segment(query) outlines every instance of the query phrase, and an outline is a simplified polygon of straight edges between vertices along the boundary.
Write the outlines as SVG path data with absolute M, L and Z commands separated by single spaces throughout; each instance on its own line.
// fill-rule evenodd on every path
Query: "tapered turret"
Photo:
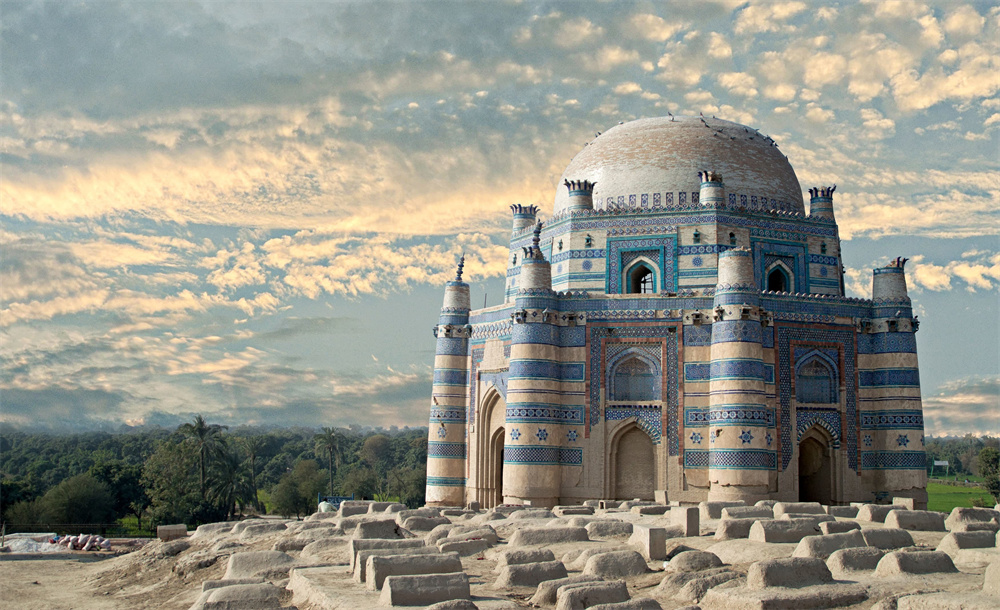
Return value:
M 469 341 L 472 329 L 469 323 L 470 301 L 469 287 L 462 279 L 464 255 L 459 263 L 455 279 L 447 283 L 438 325 L 433 328 L 437 340 L 429 428 L 426 495 L 427 505 L 450 506 L 461 506 L 465 504 L 466 442 L 466 429 L 469 373 Z

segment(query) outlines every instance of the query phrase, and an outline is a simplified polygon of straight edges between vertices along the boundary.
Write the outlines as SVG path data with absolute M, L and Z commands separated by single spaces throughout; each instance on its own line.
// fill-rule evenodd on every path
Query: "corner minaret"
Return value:
M 469 373 L 469 341 L 472 329 L 469 324 L 470 304 L 469 285 L 462 281 L 464 254 L 458 264 L 455 280 L 447 282 L 438 325 L 433 328 L 437 340 L 433 378 L 432 403 L 430 414 L 427 470 L 426 503 L 435 506 L 461 506 L 465 505 L 466 463 L 467 452 L 466 431 Z
M 871 318 L 858 320 L 858 345 L 860 418 L 861 422 L 861 471 L 872 478 L 875 487 L 897 497 L 913 498 L 918 509 L 926 509 L 926 459 L 917 349 L 915 333 L 920 325 L 912 313 L 912 304 L 908 295 L 904 268 L 907 258 L 898 257 L 887 265 L 873 270 Z
M 767 497 L 777 472 L 776 448 L 777 434 L 774 408 L 767 404 L 765 388 L 766 375 L 763 361 L 760 293 L 754 279 L 753 260 L 749 248 L 736 248 L 719 254 L 718 281 L 715 293 L 711 345 L 709 413 L 709 500 L 742 500 L 750 504 Z
M 513 217 L 512 233 L 508 257 L 507 278 L 505 289 L 505 302 L 509 303 L 514 300 L 519 286 L 519 276 L 521 272 L 522 254 L 523 248 L 516 245 L 519 241 L 519 235 L 526 229 L 534 225 L 537 217 L 538 207 L 534 205 L 527 205 L 515 204 L 510 206 Z
M 559 302 L 551 287 L 551 267 L 539 248 L 542 224 L 535 225 L 531 246 L 524 248 L 522 272 L 512 317 L 511 342 L 503 456 L 502 492 L 504 503 L 551 507 L 557 503 L 561 488 L 560 447 L 564 433 L 561 421 L 553 416 L 559 409 L 562 399 L 553 382 L 559 378 L 555 363 L 559 361 L 557 317 Z
M 833 203 L 833 194 L 836 189 L 836 185 L 828 187 L 818 187 L 809 189 L 810 197 L 810 204 L 809 213 L 811 217 L 828 219 L 835 222 Z
M 591 182 L 587 180 L 565 180 L 563 184 L 567 187 L 569 196 L 566 209 L 569 211 L 580 210 L 593 210 L 593 192 L 596 182 Z
M 715 209 L 725 209 L 725 194 L 722 174 L 713 171 L 703 170 L 698 173 L 701 182 L 700 186 L 699 203 L 704 207 Z

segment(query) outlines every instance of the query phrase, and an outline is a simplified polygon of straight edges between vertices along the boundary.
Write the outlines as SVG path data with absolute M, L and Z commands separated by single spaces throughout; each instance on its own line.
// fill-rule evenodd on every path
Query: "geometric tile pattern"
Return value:
M 922 410 L 887 410 L 886 411 L 870 412 L 863 412 L 861 415 L 861 429 L 908 429 L 923 430 L 924 426 Z
M 892 469 L 924 469 L 926 466 L 926 455 L 924 451 L 863 451 L 861 454 L 862 468 L 867 469 L 881 469 L 885 470 Z
M 796 415 L 797 441 L 801 439 L 802 435 L 811 427 L 816 424 L 831 434 L 834 448 L 840 448 L 841 442 L 841 424 L 839 412 L 835 409 L 817 409 L 796 407 Z
M 462 442 L 442 442 L 432 441 L 428 443 L 428 457 L 451 459 L 464 459 L 466 456 L 466 443 Z
M 427 486 L 450 487 L 465 487 L 466 483 L 466 479 L 463 477 L 450 477 L 426 476 L 426 482 Z
M 775 414 L 774 409 L 753 405 L 727 405 L 719 408 L 713 407 L 709 412 L 709 425 L 732 426 L 751 425 L 765 427 L 775 427 Z
M 864 333 L 858 335 L 858 354 L 903 353 L 916 353 L 916 347 L 915 334 L 908 332 L 897 332 L 893 333 Z
M 760 322 L 751 320 L 750 321 L 734 320 L 727 320 L 717 322 L 712 325 L 712 343 L 735 342 L 751 342 L 760 343 L 762 340 L 762 328 Z
M 863 370 L 859 374 L 859 385 L 862 387 L 919 387 L 919 371 L 915 368 L 896 368 L 892 369 Z
M 508 406 L 505 413 L 506 421 L 519 423 L 526 422 L 562 424 L 583 424 L 583 406 L 565 406 L 540 403 L 535 404 L 519 402 L 514 406 Z
M 711 325 L 686 325 L 683 330 L 684 346 L 707 346 L 711 345 L 712 339 L 712 329 Z
M 618 421 L 633 417 L 637 418 L 637 426 L 645 432 L 652 439 L 654 444 L 658 445 L 661 439 L 662 417 L 660 405 L 616 405 L 607 406 L 605 410 L 605 419 L 609 421 Z
M 709 465 L 709 450 L 698 450 L 686 449 L 684 453 L 684 465 L 685 469 L 706 469 Z
M 550 446 L 526 445 L 504 446 L 504 464 L 554 465 L 564 464 L 573 465 L 582 464 L 582 448 L 566 448 Z
M 757 262 L 755 273 L 757 283 L 761 290 L 767 290 L 766 283 L 767 279 L 764 274 L 766 267 L 772 262 L 780 260 L 794 273 L 794 286 L 787 287 L 787 292 L 808 293 L 808 279 L 806 271 L 806 245 L 797 245 L 776 243 L 756 240 L 753 244 L 754 252 L 753 259 Z
M 844 404 L 844 426 L 842 437 L 846 445 L 848 468 L 858 471 L 858 432 L 859 420 L 857 410 L 857 389 L 854 383 L 856 366 L 853 346 L 855 333 L 853 329 L 843 330 L 832 328 L 799 328 L 778 324 L 776 328 L 778 387 L 780 445 L 781 453 L 781 470 L 785 470 L 790 463 L 794 447 L 791 438 L 791 430 L 788 424 L 791 420 L 792 378 L 794 374 L 791 341 L 806 342 L 839 349 L 844 359 L 842 377 L 845 381 Z
M 709 453 L 709 469 L 738 469 L 761 470 L 775 470 L 777 463 L 776 452 L 765 449 L 712 449 Z
M 435 423 L 439 422 L 446 423 L 466 423 L 466 410 L 463 408 L 442 408 L 432 406 L 430 412 L 430 422 Z

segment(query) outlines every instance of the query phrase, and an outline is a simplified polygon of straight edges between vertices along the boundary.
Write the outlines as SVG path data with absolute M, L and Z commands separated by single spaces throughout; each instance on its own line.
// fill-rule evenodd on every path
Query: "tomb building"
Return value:
M 902 257 L 873 271 L 871 299 L 847 298 L 832 186 L 810 188 L 808 210 L 796 174 L 775 141 L 752 128 L 715 118 L 673 116 L 629 121 L 598 135 L 575 156 L 560 179 L 551 216 L 542 221 L 535 205 L 514 205 L 504 304 L 470 311 L 469 287 L 458 274 L 447 286 L 438 326 L 430 416 L 426 500 L 429 505 L 571 504 L 590 499 L 641 499 L 684 502 L 768 499 L 842 504 L 908 496 L 922 509 L 927 499 L 922 413 L 915 336 L 918 326 L 908 297 Z

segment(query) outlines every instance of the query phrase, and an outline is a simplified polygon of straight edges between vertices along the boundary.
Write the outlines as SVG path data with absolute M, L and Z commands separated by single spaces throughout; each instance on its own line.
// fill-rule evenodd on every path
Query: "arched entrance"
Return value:
M 613 494 L 615 499 L 628 500 L 636 498 L 652 500 L 654 496 L 655 482 L 655 452 L 653 442 L 647 434 L 633 424 L 619 435 L 612 446 L 614 481 Z
M 502 480 L 504 444 L 506 431 L 505 427 L 506 407 L 504 399 L 496 389 L 492 388 L 485 395 L 477 419 L 476 444 L 476 462 L 477 492 L 475 497 L 483 507 L 489 508 L 502 503 Z
M 831 504 L 833 499 L 833 468 L 829 435 L 818 426 L 814 426 L 804 433 L 799 442 L 798 474 L 799 478 L 799 502 L 818 502 L 825 505 Z
M 491 439 L 489 452 L 490 456 L 491 467 L 489 485 L 487 493 L 487 507 L 494 507 L 503 503 L 502 498 L 503 478 L 502 480 L 505 432 L 505 428 L 501 427 L 495 431 L 492 439 Z

